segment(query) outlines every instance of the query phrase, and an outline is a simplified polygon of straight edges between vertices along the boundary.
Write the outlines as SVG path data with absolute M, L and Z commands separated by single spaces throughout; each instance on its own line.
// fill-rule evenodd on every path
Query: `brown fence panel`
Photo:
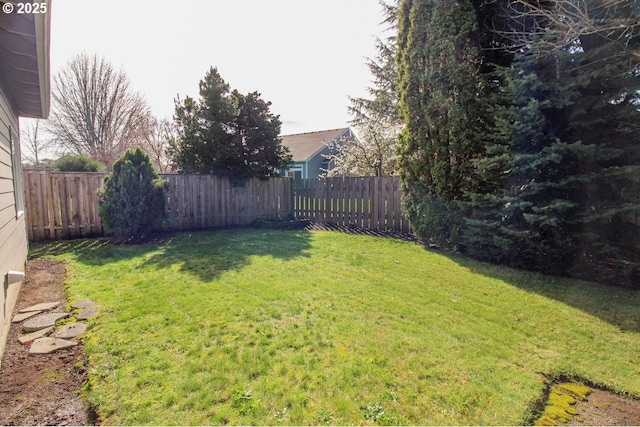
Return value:
M 95 173 L 75 173 L 55 172 L 44 170 L 25 169 L 23 177 L 26 206 L 26 216 L 28 237 L 32 241 L 53 240 L 89 236 L 103 233 L 102 221 L 99 216 L 97 190 L 101 187 L 105 174 Z
M 283 219 L 292 215 L 291 188 L 288 178 L 273 178 L 269 180 L 254 179 L 246 181 L 244 185 L 235 186 L 226 178 L 207 175 L 172 175 L 160 175 L 169 182 L 168 201 L 168 215 L 165 230 L 172 230 L 197 229 L 235 225 L 247 225 L 260 218 L 269 219 Z M 281 203 L 284 199 L 288 203 Z
M 290 178 L 273 178 L 269 180 L 249 180 L 242 186 L 233 186 L 228 179 L 206 175 L 190 175 L 162 174 L 168 184 L 167 201 L 167 216 L 163 227 L 165 231 L 207 228 L 234 225 L 247 225 L 259 218 L 270 219 L 284 219 L 293 216 L 292 184 Z M 101 235 L 105 232 L 99 213 L 97 191 L 101 188 L 106 173 L 60 172 L 24 168 L 24 185 L 27 228 L 30 241 L 56 240 Z
M 296 218 L 309 219 L 315 222 L 340 226 L 346 226 L 353 225 L 358 227 L 393 232 L 409 234 L 411 231 L 408 220 L 402 215 L 401 206 L 401 189 L 399 177 L 333 177 L 327 178 L 292 180 L 293 195 L 292 200 L 294 204 L 293 209 Z

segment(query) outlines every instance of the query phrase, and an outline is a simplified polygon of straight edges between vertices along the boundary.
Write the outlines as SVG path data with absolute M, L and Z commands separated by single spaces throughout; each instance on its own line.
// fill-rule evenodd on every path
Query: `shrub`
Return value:
M 165 216 L 166 194 L 166 182 L 161 179 L 155 171 L 148 155 L 138 148 L 126 152 L 113 166 L 113 172 L 104 179 L 104 187 L 99 193 L 101 197 L 99 206 L 100 214 L 108 230 L 121 238 L 136 242 L 144 240 L 155 226 L 159 225 Z
M 62 156 L 55 161 L 54 166 L 55 170 L 64 171 L 89 172 L 102 172 L 106 167 L 98 161 L 83 155 L 76 155 L 68 154 Z

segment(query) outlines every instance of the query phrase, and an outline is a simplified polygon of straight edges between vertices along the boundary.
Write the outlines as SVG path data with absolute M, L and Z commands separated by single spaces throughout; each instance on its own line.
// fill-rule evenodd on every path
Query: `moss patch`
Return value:
M 535 425 L 540 426 L 554 426 L 559 424 L 568 422 L 578 415 L 575 405 L 578 400 L 585 400 L 591 391 L 590 387 L 577 383 L 568 383 L 564 382 L 553 385 L 550 392 L 547 404 L 541 417 L 536 421 Z

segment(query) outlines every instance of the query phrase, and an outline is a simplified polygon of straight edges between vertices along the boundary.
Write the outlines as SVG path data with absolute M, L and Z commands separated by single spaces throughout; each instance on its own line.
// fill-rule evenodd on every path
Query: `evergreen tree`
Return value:
M 630 257 L 640 242 L 640 229 L 628 220 L 640 213 L 640 132 L 640 64 L 630 67 L 634 60 L 634 53 L 640 46 L 640 37 L 620 31 L 619 38 L 594 40 L 585 36 L 557 56 L 555 75 L 546 77 L 564 88 L 564 99 L 568 99 L 562 110 L 552 118 L 562 140 L 569 143 L 557 149 L 562 158 L 564 176 L 571 200 L 576 205 L 575 214 L 569 222 L 575 230 L 576 253 L 571 274 L 586 275 L 591 278 L 600 276 L 633 283 L 632 278 L 640 279 L 640 265 Z M 621 38 L 625 39 L 624 45 L 619 44 Z
M 101 197 L 99 204 L 100 215 L 108 230 L 114 233 L 118 238 L 136 241 L 144 240 L 155 227 L 159 225 L 165 216 L 166 194 L 166 184 L 155 171 L 148 155 L 139 148 L 127 151 L 113 166 L 113 172 L 104 179 L 104 187 L 99 193 Z
M 219 74 L 216 68 L 211 68 L 200 83 L 200 100 L 195 100 L 187 96 L 184 101 L 176 100 L 176 109 L 174 118 L 179 132 L 179 138 L 170 142 L 168 153 L 177 164 L 182 172 L 212 174 L 229 177 L 235 180 L 241 180 L 253 177 L 263 178 L 277 175 L 277 170 L 285 168 L 291 160 L 288 150 L 282 146 L 279 137 L 281 123 L 278 116 L 272 114 L 269 110 L 271 103 L 262 100 L 259 93 L 255 92 L 244 95 L 235 90 L 231 91 L 229 86 Z
M 502 73 L 502 92 L 494 97 L 494 101 L 503 98 L 492 106 L 496 118 L 493 139 L 486 139 L 485 155 L 473 163 L 484 176 L 484 182 L 491 182 L 492 191 L 473 192 L 469 205 L 472 215 L 465 220 L 465 230 L 460 239 L 467 253 L 477 258 L 550 273 L 561 273 L 567 263 L 575 245 L 565 219 L 574 216 L 576 206 L 561 183 L 569 173 L 561 162 L 562 150 L 568 146 L 561 140 L 552 120 L 562 108 L 565 93 L 556 85 L 547 85 L 536 72 L 543 72 L 545 67 L 530 56 L 523 56 L 510 67 L 498 69 L 495 73 Z
M 628 71 L 633 49 L 621 49 L 619 42 L 602 37 L 598 47 L 591 41 L 584 47 L 580 39 L 553 55 L 539 56 L 536 49 L 520 50 L 509 67 L 497 67 L 494 80 L 501 82 L 495 92 L 492 106 L 496 119 L 492 138 L 487 140 L 485 155 L 474 163 L 494 189 L 472 195 L 472 216 L 466 220 L 461 240 L 468 253 L 482 259 L 555 274 L 566 274 L 621 283 L 637 283 L 638 265 L 631 257 L 640 238 L 638 227 L 629 221 L 640 209 L 638 123 L 640 116 L 638 111 L 640 83 L 637 68 Z M 628 46 L 633 46 L 634 39 L 629 37 Z
M 400 169 L 405 195 L 405 209 L 415 230 L 420 234 L 442 244 L 455 246 L 461 221 L 457 201 L 466 200 L 468 192 L 476 186 L 476 180 L 472 160 L 482 152 L 482 146 L 477 136 L 482 133 L 482 123 L 477 119 L 483 87 L 482 77 L 479 72 L 481 61 L 478 45 L 478 25 L 474 9 L 468 0 L 444 1 L 405 0 L 400 6 L 398 48 L 398 84 L 400 96 L 400 112 L 406 126 L 400 136 Z
M 228 165 L 236 165 L 228 170 L 230 176 L 243 178 L 272 176 L 276 174 L 276 170 L 286 168 L 291 159 L 288 149 L 282 145 L 279 137 L 281 124 L 277 116 L 273 115 L 269 110 L 271 103 L 263 101 L 257 91 L 243 95 L 234 90 L 231 97 L 237 101 L 238 109 L 231 135 L 231 143 L 228 147 Z
M 386 30 L 392 34 L 384 39 L 376 39 L 376 58 L 368 58 L 366 63 L 373 78 L 372 85 L 367 88 L 369 94 L 369 98 L 349 98 L 350 102 L 348 110 L 352 117 L 351 123 L 355 128 L 358 140 L 335 141 L 331 145 L 331 154 L 326 156 L 334 165 L 328 176 L 386 176 L 398 174 L 397 155 L 398 136 L 403 126 L 398 114 L 397 69 L 396 59 L 397 51 L 397 14 L 399 0 L 388 3 L 381 0 L 380 4 L 383 10 L 384 18 L 383 24 L 387 25 Z
M 553 19 L 556 13 L 568 17 L 576 11 L 568 0 L 559 7 L 555 2 L 453 2 L 405 0 L 400 9 L 398 70 L 402 113 L 406 124 L 401 139 L 401 171 L 405 193 L 405 208 L 418 234 L 463 251 L 476 258 L 556 274 L 563 274 L 637 285 L 640 281 L 640 268 L 633 255 L 638 249 L 640 230 L 633 222 L 640 212 L 640 68 L 638 59 L 637 12 L 631 2 L 584 2 L 576 5 L 599 17 L 596 21 L 575 22 L 568 19 Z
M 377 38 L 375 45 L 377 53 L 375 58 L 367 58 L 366 64 L 373 78 L 373 85 L 368 87 L 369 98 L 349 98 L 351 105 L 347 108 L 353 118 L 351 122 L 355 127 L 377 127 L 369 125 L 376 122 L 401 123 L 398 114 L 397 65 L 396 58 L 397 54 L 398 6 L 399 0 L 395 0 L 391 3 L 380 1 L 384 17 L 383 24 L 387 25 L 386 30 L 392 34 L 385 39 Z

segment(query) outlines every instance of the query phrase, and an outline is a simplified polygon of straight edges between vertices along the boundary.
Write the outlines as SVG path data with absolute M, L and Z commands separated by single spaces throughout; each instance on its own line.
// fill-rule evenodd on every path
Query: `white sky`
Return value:
M 197 97 L 199 82 L 211 66 L 216 66 L 223 79 L 233 88 L 243 93 L 258 91 L 264 100 L 272 102 L 271 112 L 280 115 L 282 134 L 317 131 L 347 126 L 350 118 L 347 112 L 348 96 L 357 97 L 364 96 L 372 78 L 365 63 L 365 57 L 375 57 L 375 36 L 384 37 L 381 7 L 376 0 L 55 0 L 52 2 L 51 57 L 52 78 L 70 59 L 82 51 L 105 57 L 116 69 L 121 68 L 128 74 L 132 88 L 143 95 L 158 118 L 173 117 L 175 95 Z

